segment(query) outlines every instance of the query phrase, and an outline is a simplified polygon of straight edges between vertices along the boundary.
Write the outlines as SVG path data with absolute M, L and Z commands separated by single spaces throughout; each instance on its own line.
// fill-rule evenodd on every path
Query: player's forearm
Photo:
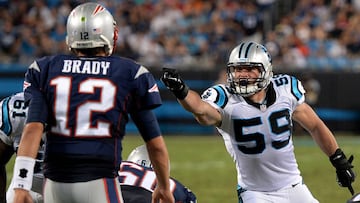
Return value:
M 42 123 L 30 123 L 25 126 L 19 146 L 18 153 L 17 151 L 17 156 L 24 156 L 28 157 L 35 158 L 39 149 L 41 139 L 43 132 L 43 127 L 44 127 Z
M 183 99 L 182 100 L 178 99 L 178 101 L 184 108 L 186 110 L 194 114 L 198 114 L 202 113 L 201 106 L 202 101 L 198 93 L 190 89 L 186 97 Z
M 301 126 L 305 128 L 311 135 L 316 142 L 324 153 L 329 156 L 333 154 L 336 150 L 338 147 L 337 143 L 331 131 L 318 116 L 315 112 L 308 104 L 304 103 L 297 107 L 293 114 L 293 119 L 301 124 Z
M 147 142 L 147 148 L 149 153 L 149 157 L 151 161 L 152 165 L 157 177 L 158 185 L 160 187 L 164 189 L 169 189 L 170 185 L 169 184 L 170 173 L 169 158 L 168 152 L 164 141 L 162 137 L 157 137 Z
M 153 166 L 157 177 L 157 185 L 158 187 L 163 189 L 166 190 L 170 188 L 169 180 L 170 176 L 169 167 L 168 157 L 167 159 L 166 156 L 162 158 L 164 159 L 159 159 L 159 161 L 157 163 L 155 168 L 153 164 Z
M 315 125 L 317 127 L 315 127 L 309 131 L 311 135 L 317 144 L 320 148 L 327 156 L 331 156 L 339 147 L 335 138 L 329 128 L 320 120 L 318 120 L 319 124 Z
M 202 107 L 202 102 L 203 102 L 198 94 L 198 93 L 195 92 L 191 90 L 190 89 L 186 97 L 183 99 L 182 100 L 178 99 L 178 101 L 185 110 L 193 114 L 193 115 L 198 122 L 199 124 L 206 125 L 209 123 L 205 114 L 205 112 Z
M 13 186 L 15 190 L 20 189 L 26 191 L 30 191 L 32 185 L 32 181 L 35 163 L 35 160 L 37 152 L 38 151 L 43 130 L 43 123 L 33 122 L 25 125 L 18 149 L 17 156 L 15 160 L 13 176 Z M 23 192 L 16 191 L 17 195 Z
M 198 122 L 199 123 L 203 125 L 213 125 L 217 126 L 221 121 L 221 114 L 214 108 L 209 104 L 202 100 L 200 96 L 197 92 L 190 90 L 187 96 L 182 100 L 178 100 L 181 105 L 182 105 L 184 109 L 192 113 Z

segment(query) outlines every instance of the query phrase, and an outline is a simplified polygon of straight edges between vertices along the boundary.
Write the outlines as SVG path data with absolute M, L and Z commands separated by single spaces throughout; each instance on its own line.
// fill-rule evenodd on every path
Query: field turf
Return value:
M 171 175 L 187 186 L 196 194 L 199 203 L 217 203 L 221 202 L 228 203 L 237 203 L 235 166 L 225 149 L 222 139 L 216 135 L 207 136 L 189 135 L 173 135 L 169 136 L 165 135 L 165 139 L 169 150 L 171 161 Z M 339 187 L 336 182 L 335 171 L 328 159 L 321 151 L 313 141 L 309 135 L 294 135 L 294 140 L 296 157 L 305 182 L 315 197 L 322 203 L 345 203 L 347 199 L 351 197 L 350 193 L 347 188 Z M 353 163 L 356 174 L 360 174 L 360 135 L 340 135 L 340 133 L 335 133 L 340 146 L 348 157 L 353 154 L 355 158 Z M 141 136 L 129 135 L 124 138 L 124 143 L 123 158 L 126 159 L 131 150 L 135 147 L 143 143 Z M 12 175 L 13 159 L 7 164 L 8 178 L 8 185 Z M 360 192 L 360 181 L 358 176 L 353 185 L 355 192 Z

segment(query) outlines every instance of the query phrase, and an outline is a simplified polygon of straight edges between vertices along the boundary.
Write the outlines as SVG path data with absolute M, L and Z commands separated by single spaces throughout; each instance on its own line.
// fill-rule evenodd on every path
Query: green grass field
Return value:
M 236 186 L 236 177 L 235 166 L 226 151 L 221 137 L 217 136 L 165 136 L 165 139 L 169 150 L 171 161 L 171 175 L 190 188 L 197 196 L 199 203 L 217 203 L 221 202 L 230 203 L 237 203 Z M 335 171 L 328 159 L 313 142 L 309 135 L 298 136 L 294 135 L 295 151 L 300 169 L 304 178 L 305 182 L 315 197 L 322 203 L 345 203 L 347 199 L 351 197 L 350 193 L 346 188 L 342 188 L 337 185 L 335 178 Z M 360 174 L 360 136 L 346 136 L 342 135 L 336 137 L 341 147 L 345 152 L 348 157 L 352 153 L 354 156 L 355 173 Z M 131 150 L 135 147 L 143 143 L 141 136 L 125 136 L 123 147 L 124 145 L 123 157 L 126 159 Z M 12 175 L 13 159 L 7 166 L 9 182 Z M 355 192 L 360 192 L 360 181 L 358 177 L 353 185 Z

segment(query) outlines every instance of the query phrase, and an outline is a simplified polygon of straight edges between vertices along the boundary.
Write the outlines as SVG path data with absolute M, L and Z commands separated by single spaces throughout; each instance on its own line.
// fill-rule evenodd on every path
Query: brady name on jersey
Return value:
M 108 70 L 110 66 L 110 62 L 106 61 L 91 61 L 85 60 L 87 61 L 79 60 L 64 60 L 64 62 L 62 70 L 63 73 L 74 73 L 99 75 L 97 74 L 106 75 L 108 74 Z

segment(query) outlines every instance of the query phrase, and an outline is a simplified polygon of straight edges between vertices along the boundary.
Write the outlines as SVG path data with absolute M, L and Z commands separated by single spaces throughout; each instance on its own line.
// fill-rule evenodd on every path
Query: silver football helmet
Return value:
M 229 83 L 231 91 L 236 94 L 246 97 L 250 96 L 256 93 L 265 88 L 269 85 L 271 77 L 273 76 L 272 67 L 272 59 L 267 50 L 264 46 L 254 42 L 244 42 L 235 47 L 231 52 L 229 58 L 227 65 L 227 82 Z M 253 68 L 258 68 L 260 72 L 260 76 L 256 79 L 240 78 L 235 78 L 235 67 L 239 67 L 237 66 Z
M 150 167 L 151 168 L 152 166 L 148 153 L 147 149 L 145 145 L 141 145 L 137 147 L 128 155 L 127 161 L 130 161 L 146 167 Z
M 347 203 L 360 203 L 360 193 L 356 193 L 358 194 L 355 194 L 352 198 L 347 201 Z
M 118 34 L 118 31 L 116 27 L 116 23 L 113 18 L 111 14 L 106 8 L 99 4 L 90 2 L 91 3 L 85 3 L 78 6 L 72 10 L 67 20 L 67 31 L 66 42 L 70 49 L 83 49 L 101 47 L 105 47 L 106 55 L 111 55 L 114 51 Z

